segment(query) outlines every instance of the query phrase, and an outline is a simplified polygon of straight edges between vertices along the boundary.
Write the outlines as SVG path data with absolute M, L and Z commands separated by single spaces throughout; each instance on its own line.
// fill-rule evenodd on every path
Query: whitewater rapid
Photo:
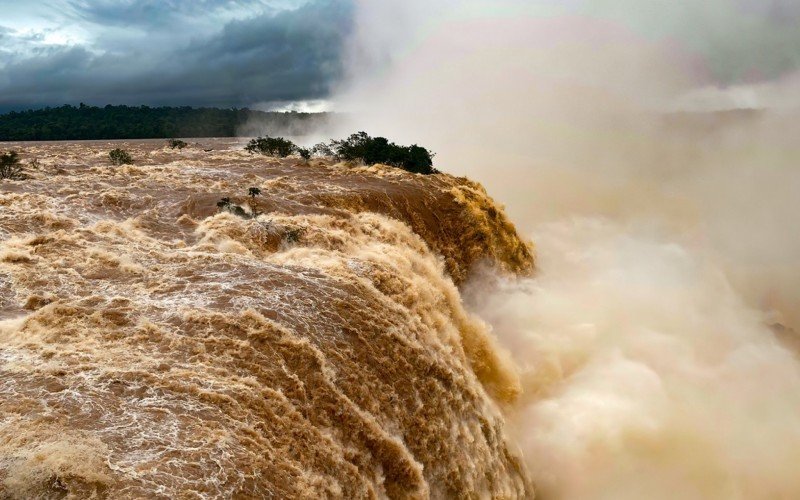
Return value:
M 533 487 L 516 444 L 508 440 L 502 411 L 518 399 L 522 388 L 515 368 L 481 319 L 465 310 L 458 287 L 476 265 L 489 265 L 506 274 L 529 274 L 533 268 L 532 250 L 478 184 L 444 175 L 422 177 L 386 167 L 369 168 L 248 156 L 234 143 L 212 141 L 177 152 L 147 141 L 119 145 L 130 150 L 137 163 L 119 168 L 107 164 L 108 143 L 67 143 L 18 146 L 24 160 L 38 159 L 27 180 L 0 184 L 0 498 L 106 497 L 110 498 L 245 497 L 301 498 L 454 497 L 532 497 Z M 222 196 L 260 215 L 244 218 L 217 209 Z M 247 199 L 248 188 L 259 187 L 263 196 Z

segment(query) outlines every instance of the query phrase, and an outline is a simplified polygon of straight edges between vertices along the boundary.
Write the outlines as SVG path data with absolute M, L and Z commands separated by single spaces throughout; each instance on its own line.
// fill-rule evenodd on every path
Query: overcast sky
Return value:
M 0 0 L 0 111 L 68 103 L 152 105 L 235 106 L 269 105 L 280 107 L 295 102 L 304 103 L 324 100 L 344 72 L 345 42 L 352 31 L 357 1 L 395 1 L 391 0 L 59 0 L 32 1 Z M 700 57 L 719 86 L 772 80 L 797 71 L 800 61 L 800 0 L 582 0 L 478 1 L 450 2 L 450 9 L 471 9 L 471 15 L 588 16 L 620 24 L 638 34 L 680 45 Z
M 351 31 L 352 9 L 349 0 L 122 0 L 56 0 L 25 2 L 0 0 L 0 109 L 82 102 L 92 104 L 244 106 L 262 102 L 315 100 L 327 96 L 330 86 L 340 76 L 343 39 Z

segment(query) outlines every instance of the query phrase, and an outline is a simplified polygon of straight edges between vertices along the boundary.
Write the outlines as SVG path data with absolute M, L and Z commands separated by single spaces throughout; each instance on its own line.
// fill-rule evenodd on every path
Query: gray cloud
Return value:
M 79 44 L 50 44 L 43 33 L 0 30 L 2 39 L 16 36 L 13 50 L 0 54 L 0 110 L 78 102 L 97 104 L 239 106 L 260 102 L 302 100 L 324 98 L 341 73 L 342 46 L 352 23 L 352 6 L 349 0 L 317 0 L 292 9 L 278 8 L 274 2 L 209 0 L 198 2 L 171 1 L 167 2 L 68 1 L 68 15 L 83 20 L 92 38 Z

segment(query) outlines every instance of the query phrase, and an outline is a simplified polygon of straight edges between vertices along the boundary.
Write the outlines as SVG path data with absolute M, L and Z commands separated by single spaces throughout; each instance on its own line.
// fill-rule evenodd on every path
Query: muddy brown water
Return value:
M 464 310 L 458 288 L 474 266 L 488 264 L 512 274 L 532 272 L 531 248 L 478 184 L 446 175 L 418 176 L 387 167 L 354 167 L 321 160 L 277 159 L 247 155 L 237 140 L 195 140 L 183 151 L 168 150 L 162 141 L 39 143 L 3 144 L 0 150 L 17 149 L 25 162 L 39 160 L 25 181 L 0 181 L 0 498 L 356 498 L 531 497 L 534 492 L 515 449 L 505 437 L 501 407 L 515 399 L 520 387 L 515 372 L 498 352 L 485 324 Z M 114 146 L 130 150 L 134 165 L 111 167 L 106 156 Z M 239 217 L 216 207 L 223 196 L 256 217 Z M 257 186 L 263 194 L 250 199 L 248 188 Z

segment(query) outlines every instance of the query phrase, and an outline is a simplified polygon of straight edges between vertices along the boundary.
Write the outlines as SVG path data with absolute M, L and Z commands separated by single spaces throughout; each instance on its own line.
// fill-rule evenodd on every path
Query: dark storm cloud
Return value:
M 341 73 L 343 42 L 352 22 L 353 7 L 348 0 L 313 1 L 294 9 L 277 9 L 274 2 L 208 0 L 199 2 L 75 2 L 68 2 L 69 15 L 102 27 L 94 32 L 91 40 L 78 44 L 24 43 L 20 34 L 15 39 L 18 50 L 0 60 L 4 67 L 0 79 L 0 109 L 82 102 L 94 104 L 241 106 L 257 102 L 302 100 L 323 98 Z M 0 30 L 0 37 L 14 36 L 10 30 Z
M 190 48 L 198 59 L 198 63 L 205 60 L 213 61 L 213 67 L 226 76 L 231 86 L 248 95 L 248 99 L 258 99 L 256 90 L 262 88 L 274 88 L 272 97 L 282 101 L 324 96 L 330 83 L 340 74 L 342 44 L 350 26 L 351 12 L 340 5 L 329 4 L 328 8 L 305 7 L 295 12 L 229 23 L 219 36 L 207 42 L 193 44 Z M 196 64 L 193 69 L 202 71 L 200 64 Z

